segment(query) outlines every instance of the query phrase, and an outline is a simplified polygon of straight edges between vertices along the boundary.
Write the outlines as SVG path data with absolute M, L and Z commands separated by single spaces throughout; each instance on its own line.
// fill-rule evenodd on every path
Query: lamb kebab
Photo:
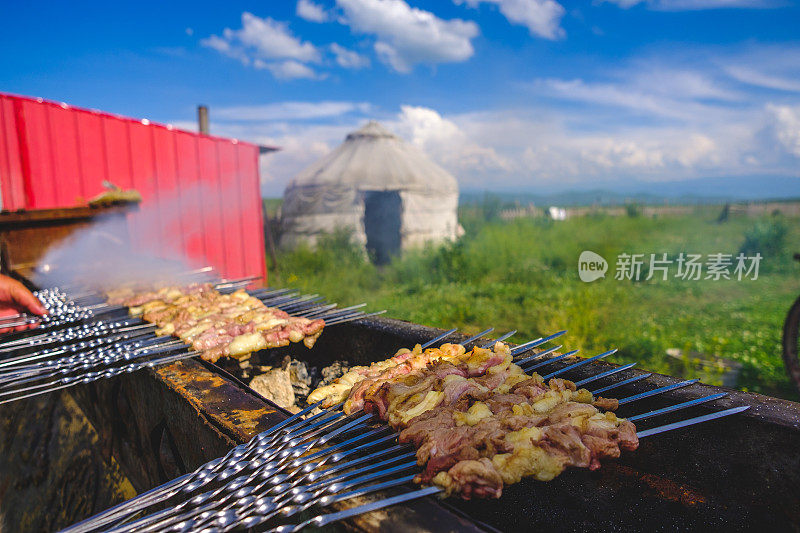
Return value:
M 343 408 L 347 414 L 362 410 L 374 413 L 400 432 L 399 441 L 415 445 L 418 464 L 425 469 L 414 480 L 422 484 L 435 484 L 449 493 L 464 497 L 499 497 L 505 484 L 515 483 L 528 476 L 544 481 L 551 480 L 569 466 L 599 468 L 601 459 L 618 457 L 621 450 L 634 450 L 639 445 L 632 422 L 615 416 L 616 401 L 593 396 L 588 390 L 578 389 L 571 381 L 555 378 L 547 382 L 537 374 L 528 375 L 513 362 L 510 348 L 497 342 L 493 349 L 475 348 L 469 351 L 446 345 L 444 351 L 433 349 L 408 356 L 398 364 L 383 362 L 384 370 L 359 380 L 350 390 Z M 429 361 L 405 372 L 411 361 Z
M 141 315 L 143 319 L 159 326 L 157 333 L 161 335 L 171 334 L 176 335 L 202 354 L 203 359 L 213 362 L 224 356 L 241 357 L 262 349 L 285 346 L 293 342 L 302 342 L 310 348 L 319 336 L 325 324 L 322 319 L 313 320 L 302 317 L 294 317 L 279 309 L 269 307 L 242 289 L 229 294 L 221 294 L 208 284 L 195 284 L 184 287 L 165 287 L 154 291 L 138 292 L 118 291 L 110 295 L 109 301 L 127 306 L 133 316 Z
M 366 386 L 376 380 L 383 380 L 424 367 L 429 363 L 446 356 L 452 356 L 464 353 L 464 347 L 459 344 L 446 343 L 439 347 L 423 350 L 421 345 L 417 344 L 413 349 L 403 348 L 397 351 L 393 357 L 367 366 L 355 366 L 329 384 L 316 389 L 309 394 L 307 401 L 310 404 L 321 402 L 321 407 L 328 408 L 347 400 L 351 394 L 351 390 L 356 387 L 360 390 L 365 390 Z M 364 395 L 357 392 L 353 396 L 353 402 Z
M 345 404 L 310 415 L 324 400 L 311 405 L 198 469 L 70 528 L 70 532 L 83 533 L 130 520 L 134 515 L 181 493 L 181 504 L 128 523 L 126 530 L 187 530 L 220 531 L 252 527 L 302 512 L 314 504 L 326 505 L 414 481 L 431 486 L 292 525 L 279 526 L 269 531 L 295 531 L 309 524 L 321 525 L 404 501 L 438 493 L 475 497 L 500 497 L 503 487 L 528 476 L 544 481 L 552 479 L 569 466 L 597 469 L 602 461 L 638 447 L 638 439 L 732 415 L 748 409 L 745 405 L 636 432 L 631 421 L 646 419 L 722 398 L 723 392 L 635 415 L 628 420 L 616 417 L 612 411 L 624 404 L 689 385 L 697 380 L 675 383 L 615 400 L 595 398 L 595 394 L 634 382 L 634 377 L 600 388 L 594 393 L 577 387 L 630 368 L 632 364 L 597 373 L 576 383 L 555 377 L 616 352 L 612 350 L 568 365 L 544 376 L 524 374 L 523 368 L 533 370 L 575 354 L 571 352 L 532 362 L 556 351 L 559 346 L 519 359 L 515 365 L 512 358 L 565 332 L 526 343 L 512 350 L 496 342 L 491 350 L 451 348 L 450 354 L 427 353 L 434 362 L 398 375 L 398 367 L 424 353 L 421 347 L 400 352 L 404 362 L 382 363 L 382 373 L 373 365 L 372 377 L 358 380 L 358 384 L 372 380 L 358 400 L 344 407 L 344 412 L 334 412 Z M 401 432 L 385 434 L 389 427 L 373 424 L 379 417 Z M 422 467 L 420 474 L 395 476 Z M 208 490 L 216 482 L 223 482 L 219 488 Z

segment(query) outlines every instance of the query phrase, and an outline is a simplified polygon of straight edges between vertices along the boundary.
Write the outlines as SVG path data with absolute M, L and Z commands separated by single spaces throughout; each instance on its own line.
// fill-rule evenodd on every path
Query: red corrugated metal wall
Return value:
M 3 210 L 59 208 L 84 205 L 88 199 L 104 191 L 102 180 L 107 180 L 124 189 L 137 189 L 144 199 L 139 213 L 131 215 L 130 225 L 134 240 L 138 245 L 165 255 L 179 253 L 197 263 L 212 265 L 228 278 L 266 274 L 258 163 L 259 147 L 249 143 L 177 130 L 170 127 L 36 99 L 0 93 L 0 192 Z

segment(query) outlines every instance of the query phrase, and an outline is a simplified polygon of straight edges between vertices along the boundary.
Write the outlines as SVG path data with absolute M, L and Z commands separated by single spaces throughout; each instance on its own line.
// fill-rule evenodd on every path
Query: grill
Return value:
M 35 326 L 25 332 L 13 334 L 0 345 L 0 405 L 90 382 L 195 357 L 201 354 L 172 336 L 158 334 L 156 325 L 128 315 L 126 307 L 105 303 L 103 297 L 91 290 L 72 287 L 67 289 L 55 287 L 35 292 L 50 314 L 43 317 L 21 314 L 0 318 L 0 327 Z M 304 295 L 286 289 L 270 290 L 251 290 L 247 293 L 272 308 L 276 308 L 293 316 L 324 320 L 328 327 L 376 314 L 366 314 L 359 309 L 362 305 L 339 309 L 316 295 Z M 258 278 L 251 277 L 234 280 L 212 280 L 208 278 L 210 268 L 203 268 L 188 274 L 189 279 L 199 276 L 200 281 L 213 284 L 214 289 L 224 294 L 246 286 Z
M 120 390 L 163 389 L 146 402 L 153 405 L 133 407 L 132 418 L 143 418 L 159 408 L 157 399 L 166 392 L 178 392 L 210 420 L 216 420 L 217 442 L 202 451 L 178 442 L 175 447 L 189 470 L 226 452 L 214 453 L 248 441 L 253 432 L 273 427 L 261 436 L 262 446 L 279 453 L 294 450 L 283 459 L 284 469 L 271 471 L 270 498 L 254 501 L 253 483 L 228 485 L 233 497 L 220 490 L 199 503 L 216 515 L 200 517 L 218 528 L 248 519 L 224 509 L 226 503 L 261 505 L 264 512 L 282 511 L 286 524 L 304 524 L 295 512 L 311 503 L 330 505 L 312 524 L 321 525 L 350 516 L 345 506 L 401 504 L 348 522 L 366 529 L 419 527 L 434 530 L 469 529 L 514 529 L 535 524 L 565 531 L 590 526 L 596 530 L 655 527 L 741 528 L 756 525 L 795 530 L 800 468 L 795 454 L 800 411 L 795 404 L 751 394 L 723 390 L 604 363 L 601 356 L 576 362 L 543 343 L 534 360 L 531 351 L 521 352 L 518 361 L 543 374 L 562 375 L 593 390 L 606 389 L 606 395 L 630 399 L 620 410 L 623 416 L 642 414 L 640 432 L 642 447 L 595 472 L 569 470 L 548 484 L 528 481 L 506 487 L 500 500 L 474 500 L 467 503 L 453 498 L 439 502 L 430 497 L 436 487 L 419 491 L 407 482 L 415 469 L 406 449 L 397 448 L 390 430 L 363 416 L 319 415 L 304 422 L 272 409 L 251 428 L 214 410 L 214 395 L 223 387 L 228 395 L 226 408 L 252 405 L 263 411 L 264 404 L 251 391 L 217 369 L 188 358 L 166 368 L 98 382 L 74 389 L 74 393 L 100 427 L 114 416 L 98 399 L 115 395 L 114 404 L 119 404 Z M 305 360 L 321 367 L 346 354 L 351 363 L 366 364 L 402 347 L 440 337 L 442 332 L 394 320 L 365 318 L 326 331 L 313 349 L 302 354 Z M 334 471 L 331 476 L 347 472 L 345 461 L 358 461 L 359 473 L 342 478 L 326 493 L 317 493 L 322 479 L 302 467 L 321 461 Z M 663 429 L 678 421 L 739 412 L 750 407 L 745 413 L 692 427 L 650 436 L 645 428 L 656 426 Z M 329 447 L 297 463 L 303 444 L 297 441 L 308 428 Z M 140 489 L 164 482 L 166 471 L 145 471 L 138 480 Z M 194 495 L 226 486 L 219 480 L 196 488 Z M 275 350 L 277 357 L 283 353 L 297 355 L 294 346 Z M 452 332 L 447 340 L 464 342 L 471 340 Z M 213 386 L 204 390 L 200 382 L 214 376 Z M 229 472 L 227 483 L 244 474 Z M 660 412 L 678 405 L 684 408 L 665 413 Z M 257 515 L 244 525 L 257 524 Z M 411 496 L 425 498 L 402 503 Z M 269 507 L 282 500 L 284 507 Z M 365 486 L 382 490 L 369 493 Z M 362 475 L 374 477 L 355 482 Z M 306 491 L 290 491 L 304 485 Z M 474 339 L 478 345 L 489 340 Z M 365 444 L 383 439 L 369 447 Z

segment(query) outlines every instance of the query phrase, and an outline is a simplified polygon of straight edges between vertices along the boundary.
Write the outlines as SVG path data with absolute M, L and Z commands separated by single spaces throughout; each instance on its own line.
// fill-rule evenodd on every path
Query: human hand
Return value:
M 38 315 L 43 315 L 47 313 L 41 302 L 19 282 L 7 276 L 0 275 L 0 317 L 10 316 L 25 312 Z M 29 328 L 35 326 L 35 324 L 30 325 L 25 325 L 12 328 L 4 328 L 0 327 L 0 333 L 5 333 L 11 331 L 21 331 Z

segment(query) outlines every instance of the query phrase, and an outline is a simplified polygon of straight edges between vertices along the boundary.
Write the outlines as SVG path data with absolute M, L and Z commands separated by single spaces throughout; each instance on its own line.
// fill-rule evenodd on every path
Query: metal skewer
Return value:
M 205 464 L 193 471 L 147 491 L 141 494 L 71 526 L 62 531 L 75 533 L 85 531 L 89 531 L 119 520 L 120 515 L 127 515 L 136 513 L 155 503 L 169 498 L 175 491 L 208 473 L 223 469 L 225 465 L 232 459 L 238 457 L 257 442 L 264 440 L 298 421 L 302 421 L 304 416 L 320 406 L 321 401 L 309 406 L 272 427 L 257 435 L 247 443 L 235 447 L 224 456 L 213 460 Z
M 740 413 L 749 409 L 751 406 L 741 406 L 684 420 L 677 422 L 637 432 L 637 436 L 639 439 L 665 432 L 697 424 Z
M 424 349 L 446 338 L 454 333 L 459 329 L 453 328 L 443 333 L 428 341 L 420 346 Z
M 653 373 L 646 373 L 615 383 L 613 383 L 605 387 L 592 391 L 592 394 L 595 395 L 605 392 L 643 380 L 649 378 Z
M 383 310 L 374 312 L 366 313 L 360 313 L 356 314 L 335 319 L 330 322 L 326 321 L 326 325 L 330 326 L 362 319 L 383 314 L 387 312 L 387 310 Z
M 68 377 L 44 384 L 39 385 L 18 390 L 13 392 L 21 393 L 33 390 L 32 392 L 11 398 L 0 399 L 0 404 L 3 404 L 35 396 L 52 392 L 76 385 L 107 378 L 114 377 L 118 375 L 174 362 L 199 355 L 197 352 L 185 353 L 142 362 L 138 362 L 120 367 L 116 367 L 88 373 L 74 378 Z
M 102 523 L 108 523 L 115 520 L 119 513 L 124 512 L 128 509 L 139 509 L 148 504 L 147 500 L 151 499 L 152 496 L 158 496 L 158 493 L 175 487 L 181 484 L 187 484 L 193 476 L 185 476 L 173 483 L 169 483 L 159 488 L 154 489 L 130 502 L 126 505 L 119 506 L 104 513 L 97 518 L 108 518 Z M 263 438 L 283 428 L 318 406 L 319 402 L 316 404 L 308 407 L 293 417 L 286 420 L 271 430 L 259 436 Z M 430 341 L 426 344 L 430 345 L 440 340 L 456 330 L 452 330 Z M 223 461 L 218 461 L 217 465 L 225 463 Z M 213 465 L 206 465 L 206 469 L 210 466 L 214 469 Z M 76 530 L 81 525 L 76 523 Z M 236 449 L 231 452 L 241 451 Z M 479 336 L 488 332 L 482 332 Z M 468 339 L 468 342 L 474 339 Z M 142 505 L 135 505 L 138 503 Z
M 185 349 L 191 347 L 178 341 L 165 337 L 165 342 L 161 345 L 125 350 L 120 348 L 109 353 L 101 352 L 93 356 L 68 358 L 63 361 L 59 360 L 55 361 L 56 364 L 28 371 L 21 374 L 12 376 L 0 385 L 0 390 L 35 382 L 40 380 L 53 378 L 59 375 L 65 375 L 96 369 L 102 369 L 121 362 L 127 362 L 142 358 Z M 11 394 L 17 391 L 0 392 L 0 397 Z
M 309 461 L 324 457 L 328 452 L 324 449 L 308 455 L 308 449 L 319 445 L 331 424 L 340 424 L 344 419 L 332 412 L 341 408 L 340 404 L 309 419 L 286 421 L 272 434 L 273 438 L 258 439 L 262 442 L 268 442 L 272 460 L 278 460 L 278 465 L 271 467 L 270 472 L 277 473 L 281 471 L 273 468 L 289 469 L 287 473 L 279 475 L 277 484 L 261 481 L 253 486 L 247 484 L 252 476 L 235 478 L 236 483 L 223 486 L 223 493 L 234 494 L 219 501 L 211 501 L 207 497 L 205 506 L 161 522 L 148 522 L 155 527 L 180 523 L 182 528 L 203 527 L 205 531 L 226 531 L 235 526 L 246 527 L 260 524 L 278 515 L 286 517 L 291 516 L 315 503 L 329 504 L 345 498 L 348 493 L 336 493 L 348 487 L 335 484 L 348 478 L 352 480 L 366 478 L 371 481 L 370 474 L 353 479 L 352 473 L 343 478 L 336 476 L 332 479 L 310 483 L 314 479 L 313 472 L 301 467 Z M 743 411 L 745 406 L 640 432 L 641 437 L 702 422 Z M 713 395 L 638 415 L 636 419 L 659 415 L 718 399 L 721 395 Z M 379 449 L 368 456 L 350 463 L 342 463 L 322 471 L 329 473 L 342 471 L 371 459 L 398 451 L 402 448 L 396 446 L 385 449 Z M 351 491 L 355 495 L 362 494 L 367 490 L 378 490 L 410 481 L 411 475 L 379 483 L 371 487 Z M 626 403 L 672 390 L 692 383 L 682 382 L 632 396 L 626 399 Z M 561 369 L 549 376 L 558 375 L 610 354 L 610 351 Z M 582 384 L 615 374 L 633 366 L 627 365 L 581 380 Z M 342 446 L 372 438 L 380 433 L 377 429 L 365 433 L 366 437 L 357 436 L 342 442 Z M 254 446 L 252 441 L 235 449 L 243 451 L 238 458 L 246 457 L 245 449 L 263 453 L 264 445 Z M 399 496 L 403 498 L 412 498 L 419 494 L 432 494 L 440 491 L 439 487 L 431 487 Z M 382 443 L 391 443 L 396 436 L 390 434 L 361 444 L 365 447 Z M 358 427 L 369 419 L 370 415 L 353 419 L 351 414 L 349 428 Z M 331 521 L 340 513 L 319 516 L 309 522 L 316 524 L 323 519 Z M 395 474 L 391 467 L 374 472 L 374 476 Z M 317 490 L 328 485 L 334 494 L 321 495 Z M 375 503 L 384 506 L 401 500 L 389 498 Z M 305 523 L 294 526 L 282 526 L 274 531 L 288 531 L 287 527 L 296 528 Z M 392 462 L 379 462 L 380 468 L 398 461 L 394 458 Z M 412 460 L 407 467 L 417 466 Z M 118 514 L 113 520 L 118 520 L 122 515 Z M 543 352 L 532 357 L 542 357 Z M 401 463 L 397 469 L 407 466 Z M 554 362 L 554 358 L 544 362 Z M 428 341 L 432 343 L 441 339 Z
M 698 382 L 698 379 L 690 379 L 692 380 L 687 380 L 674 384 L 665 386 L 628 397 L 619 400 L 619 404 L 622 405 L 635 401 L 653 396 L 691 385 Z
M 529 372 L 546 365 L 571 357 L 579 352 L 579 350 L 573 350 L 552 358 L 547 359 L 526 367 L 526 371 Z
M 30 365 L 35 360 L 52 358 L 57 355 L 66 354 L 72 354 L 100 347 L 112 345 L 115 343 L 138 338 L 152 334 L 156 327 L 155 325 L 144 325 L 131 328 L 127 328 L 119 331 L 115 334 L 70 344 L 63 345 L 56 348 L 43 350 L 20 356 L 5 359 L 0 362 L 0 373 L 10 369 L 24 365 Z
M 493 347 L 497 342 L 501 342 L 512 336 L 516 334 L 517 330 L 513 330 L 508 332 L 494 340 L 481 346 L 482 348 L 487 349 Z
M 294 314 L 294 316 L 309 318 L 311 319 L 314 315 L 321 314 L 325 313 L 338 307 L 338 304 L 334 303 L 319 306 L 319 307 L 308 310 L 304 310 L 300 312 Z
M 635 367 L 637 363 L 631 363 L 629 364 L 623 365 L 613 369 L 609 370 L 588 378 L 575 382 L 575 386 L 579 387 L 590 382 L 610 376 L 629 369 Z
M 320 515 L 299 524 L 279 526 L 269 531 L 276 533 L 288 533 L 297 531 L 309 525 L 321 527 L 330 523 L 384 507 L 438 493 L 442 491 L 441 487 L 432 486 L 370 503 L 340 512 Z M 751 406 L 741 406 L 722 411 L 700 416 L 642 431 L 636 433 L 639 439 L 665 432 L 717 419 L 746 411 Z M 262 523 L 269 519 L 269 515 L 256 514 L 242 520 L 236 524 L 242 527 L 253 527 Z M 226 528 L 233 524 L 226 524 Z
M 310 519 L 295 525 L 283 525 L 270 530 L 270 533 L 293 533 L 301 530 L 310 525 L 317 527 L 322 527 L 329 524 L 355 516 L 400 503 L 420 498 L 441 492 L 441 488 L 433 486 L 359 506 L 335 513 L 323 514 Z M 242 521 L 241 526 L 247 528 L 251 528 L 266 521 L 257 516 L 248 520 Z
M 348 486 L 364 483 L 380 477 L 384 477 L 406 469 L 416 467 L 416 461 L 407 461 L 415 455 L 409 452 L 363 466 L 357 470 L 338 474 L 338 472 L 358 466 L 386 454 L 382 451 L 323 470 L 305 473 L 292 483 L 273 483 L 274 476 L 256 475 L 194 497 L 177 506 L 122 527 L 118 531 L 138 530 L 142 532 L 163 530 L 180 523 L 183 530 L 193 530 L 210 517 L 198 516 L 208 513 L 229 502 L 235 503 L 240 510 L 246 510 L 247 506 L 234 500 L 244 495 L 251 496 L 255 493 L 261 496 L 269 496 L 273 502 L 273 516 L 280 509 L 286 496 L 296 495 L 312 491 L 320 494 L 324 491 L 335 491 L 349 479 Z M 263 479 L 253 486 L 247 487 L 247 481 Z M 293 477 L 292 473 L 277 477 L 282 480 Z M 377 471 L 366 475 L 361 475 L 372 470 Z M 304 481 L 313 481 L 304 485 L 299 485 Z M 210 503 L 204 506 L 199 506 L 213 499 Z M 406 460 L 399 465 L 394 464 Z M 190 505 L 192 508 L 184 512 Z
M 536 353 L 535 354 L 520 360 L 515 360 L 514 363 L 523 368 L 526 372 L 530 371 L 523 366 L 527 363 L 545 356 L 550 354 L 562 348 L 562 345 L 558 345 Z M 512 355 L 523 352 L 528 350 L 517 351 L 512 350 Z
M 703 397 L 662 408 L 637 415 L 626 417 L 629 421 L 633 422 L 637 420 L 658 416 L 679 410 L 696 406 L 701 404 L 719 399 L 728 395 L 725 393 L 718 393 Z
M 366 307 L 366 303 L 359 304 L 343 308 L 332 308 L 330 312 L 327 311 L 310 313 L 306 318 L 313 319 L 320 318 L 325 319 L 325 316 L 331 316 L 335 314 L 335 313 L 352 311 L 361 308 Z M 337 304 L 331 304 L 335 306 Z
M 600 354 L 573 364 L 551 373 L 541 377 L 546 380 L 579 367 L 600 359 L 604 358 L 617 352 L 617 349 L 613 349 Z
M 545 337 L 541 337 L 531 341 L 525 343 L 514 348 L 513 353 L 516 355 L 523 353 L 561 336 L 567 333 L 567 330 L 562 330 L 550 335 Z
M 494 331 L 493 327 L 485 330 L 476 334 L 470 338 L 466 339 L 459 344 L 461 344 L 466 347 L 469 344 Z

